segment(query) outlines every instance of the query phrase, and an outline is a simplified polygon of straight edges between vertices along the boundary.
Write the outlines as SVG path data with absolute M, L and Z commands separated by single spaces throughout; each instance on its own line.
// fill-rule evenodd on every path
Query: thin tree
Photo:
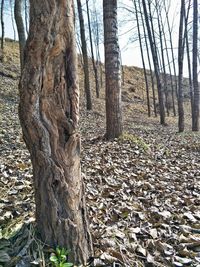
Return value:
M 185 18 L 185 34 L 186 50 L 187 57 L 188 69 L 189 86 L 190 88 L 190 97 L 191 109 L 191 113 L 193 113 L 193 89 L 192 72 L 191 64 L 190 49 L 188 33 L 188 20 L 191 3 L 191 0 L 189 0 L 188 5 L 187 12 L 187 16 Z M 193 114 L 192 117 L 193 119 Z
M 2 56 L 2 60 L 4 56 L 4 45 L 5 31 L 4 16 L 4 0 L 1 0 L 1 28 L 2 32 L 1 39 L 1 44 Z
M 175 58 L 173 45 L 172 30 L 173 27 L 170 27 L 169 14 L 169 9 L 167 9 L 166 2 L 165 0 L 164 3 L 165 15 L 167 23 L 167 24 L 169 35 L 170 48 L 172 60 L 173 70 L 174 74 L 175 88 L 175 92 L 178 99 L 178 86 L 176 70 Z
M 158 95 L 159 102 L 160 116 L 160 122 L 163 126 L 165 123 L 165 116 L 164 101 L 163 97 L 162 84 L 160 79 L 159 64 L 158 57 L 154 40 L 153 39 L 151 29 L 149 22 L 149 18 L 148 16 L 146 4 L 145 0 L 142 0 L 143 9 L 144 13 L 145 21 L 147 29 L 150 45 L 154 66 L 154 70 L 156 78 L 157 83 Z
M 167 58 L 167 62 L 169 71 L 170 83 L 171 89 L 172 105 L 173 111 L 173 115 L 176 116 L 175 98 L 176 94 L 176 88 L 174 88 L 174 85 L 173 78 L 171 65 L 169 53 L 169 49 L 168 49 L 166 33 L 167 31 L 165 29 L 163 20 L 161 12 L 161 9 L 159 15 L 160 15 L 160 19 L 162 30 L 162 34 L 164 39 L 165 49 L 165 53 Z
M 12 25 L 14 36 L 14 41 L 16 41 L 16 35 L 15 24 L 13 10 L 13 5 L 12 0 L 10 0 L 10 5 L 11 17 Z
M 149 87 L 148 83 L 146 67 L 144 57 L 143 48 L 141 32 L 139 23 L 138 10 L 136 2 L 136 0 L 134 0 L 134 5 L 135 9 L 136 19 L 138 35 L 139 42 L 140 46 L 140 50 L 142 61 L 144 75 L 146 88 L 147 105 L 148 114 L 149 118 L 151 115 L 150 104 Z
M 78 10 L 80 27 L 81 43 L 82 52 L 83 60 L 84 80 L 84 84 L 86 99 L 86 106 L 87 110 L 91 110 L 92 108 L 92 104 L 90 86 L 89 69 L 88 56 L 87 49 L 87 45 L 86 41 L 85 32 L 84 19 L 82 9 L 81 0 L 77 0 L 77 4 Z
M 183 97 L 183 68 L 184 50 L 185 43 L 184 38 L 184 33 L 183 29 L 184 25 L 185 7 L 185 0 L 181 0 L 180 20 L 179 25 L 179 32 L 178 51 L 178 113 L 179 117 L 178 118 L 178 122 L 179 132 L 183 132 L 184 130 L 184 116 Z
M 145 26 L 143 13 L 142 12 L 141 3 L 140 1 L 138 2 L 139 6 L 139 10 L 142 23 L 143 32 L 144 34 L 145 44 L 147 52 L 147 58 L 148 60 L 150 73 L 151 79 L 152 90 L 153 100 L 154 113 L 155 117 L 157 117 L 156 100 L 155 91 L 154 74 L 152 70 L 150 55 L 148 40 L 147 33 L 146 35 L 146 30 Z
M 92 253 L 92 245 L 87 222 L 83 180 L 81 179 L 80 162 L 80 136 L 78 132 L 79 104 L 79 93 L 77 75 L 77 65 L 75 41 L 74 24 L 73 0 L 50 0 L 46 1 L 36 0 L 30 0 L 30 29 L 25 49 L 24 66 L 20 82 L 20 96 L 19 115 L 25 142 L 29 150 L 33 167 L 33 181 L 35 192 L 36 214 L 35 214 L 38 231 L 43 241 L 53 247 L 59 246 L 72 250 L 68 258 L 76 265 L 81 264 L 86 265 L 87 260 Z
M 118 41 L 118 33 L 117 10 L 117 0 L 103 0 L 103 7 L 104 29 L 104 36 L 105 58 L 105 67 L 106 89 L 106 139 L 112 139 L 118 137 L 122 134 L 122 122 L 121 99 L 121 92 L 120 61 L 120 57 Z
M 94 73 L 95 79 L 96 93 L 96 97 L 99 98 L 99 82 L 98 71 L 94 56 L 93 42 L 92 35 L 91 27 L 90 16 L 89 6 L 88 4 L 89 0 L 86 0 L 87 13 L 88 21 L 89 34 L 90 42 L 91 53 L 93 66 Z
M 15 20 L 17 27 L 19 41 L 20 55 L 20 60 L 21 72 L 23 68 L 24 58 L 24 49 L 26 41 L 24 25 L 22 15 L 22 0 L 15 0 L 14 12 Z
M 197 57 L 198 59 L 198 2 L 197 0 L 193 0 L 193 64 L 192 62 L 193 68 L 193 88 L 194 92 L 193 103 L 192 122 L 192 130 L 195 131 L 199 131 L 199 110 L 200 98 L 200 94 L 198 80 Z
M 163 39 L 163 35 L 161 23 L 161 17 L 162 17 L 160 13 L 161 8 L 159 2 L 158 4 L 158 0 L 155 1 L 155 6 L 157 18 L 158 29 L 159 33 L 159 38 L 160 46 L 161 58 L 162 74 L 162 78 L 164 86 L 165 101 L 165 105 L 167 113 L 168 117 L 169 116 L 168 93 L 167 81 L 166 64 L 165 60 L 164 49 L 167 47 L 164 47 Z

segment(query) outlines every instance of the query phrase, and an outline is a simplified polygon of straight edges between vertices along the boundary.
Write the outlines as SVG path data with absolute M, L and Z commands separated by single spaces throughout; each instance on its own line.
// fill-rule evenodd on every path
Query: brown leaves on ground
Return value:
M 177 134 L 176 118 L 167 118 L 169 126 L 165 127 L 160 126 L 157 118 L 148 118 L 145 112 L 146 108 L 140 95 L 139 100 L 135 98 L 136 90 L 124 94 L 129 101 L 123 101 L 124 124 L 125 132 L 119 139 L 112 142 L 106 142 L 103 138 L 105 126 L 104 113 L 104 102 L 103 98 L 94 101 L 94 111 L 88 112 L 81 108 L 81 116 L 80 127 L 82 134 L 82 170 L 86 185 L 86 193 L 89 218 L 95 252 L 95 261 L 102 264 L 117 262 L 123 266 L 200 266 L 200 154 L 200 134 L 188 132 L 181 134 Z M 0 122 L 0 152 L 1 156 L 0 169 L 1 174 L 0 179 L 1 192 L 0 197 L 0 238 L 10 236 L 24 222 L 29 222 L 33 220 L 35 207 L 33 198 L 31 165 L 28 153 L 23 143 L 17 115 L 17 79 L 0 76 L 0 107 L 1 111 Z M 5 74 L 15 69 L 16 65 L 3 64 Z M 134 86 L 137 82 L 128 77 L 128 82 L 124 85 L 127 90 L 129 85 Z M 2 250 L 0 245 L 0 256 Z

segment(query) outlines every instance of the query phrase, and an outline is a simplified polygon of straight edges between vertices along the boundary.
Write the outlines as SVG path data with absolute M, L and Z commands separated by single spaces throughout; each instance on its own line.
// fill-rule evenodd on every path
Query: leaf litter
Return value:
M 110 142 L 104 140 L 103 136 L 105 129 L 103 98 L 95 100 L 95 110 L 89 112 L 84 109 L 83 98 L 81 104 L 81 114 L 80 127 L 82 135 L 82 171 L 86 186 L 86 193 L 89 221 L 93 239 L 96 261 L 101 262 L 101 266 L 115 262 L 120 266 L 200 266 L 200 154 L 200 134 L 187 131 L 183 134 L 177 134 L 175 119 L 170 116 L 170 126 L 164 127 L 160 126 L 157 119 L 148 117 L 144 113 L 143 103 L 133 102 L 123 102 L 125 132 L 120 138 Z M 38 244 L 34 238 L 30 224 L 34 221 L 34 212 L 35 208 L 32 184 L 32 172 L 29 154 L 24 145 L 18 119 L 17 110 L 18 101 L 17 92 L 17 80 L 10 77 L 0 76 L 0 106 L 1 112 L 0 125 L 0 152 L 1 156 L 0 169 L 0 184 L 1 188 L 0 203 L 0 265 L 17 266 L 30 266 L 21 264 L 28 259 L 36 265 L 40 265 L 42 256 L 35 252 L 31 247 L 33 240 Z M 6 74 L 12 71 L 9 64 L 3 64 Z M 14 72 L 18 69 L 14 66 Z

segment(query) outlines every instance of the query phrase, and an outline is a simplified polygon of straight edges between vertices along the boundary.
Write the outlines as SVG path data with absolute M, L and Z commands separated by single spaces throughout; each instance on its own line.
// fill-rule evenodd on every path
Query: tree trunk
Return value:
M 184 116 L 183 97 L 183 67 L 184 49 L 184 43 L 183 25 L 185 10 L 185 0 L 181 0 L 181 10 L 180 15 L 179 34 L 178 55 L 178 113 L 179 117 L 178 122 L 179 132 L 183 132 L 184 130 Z
M 147 73 L 145 63 L 143 49 L 141 33 L 140 28 L 138 14 L 136 2 L 136 0 L 134 0 L 134 4 L 136 17 L 137 27 L 138 35 L 140 47 L 141 56 L 143 68 L 144 75 L 146 88 L 147 105 L 148 115 L 150 118 L 151 114 L 150 105 L 149 88 L 147 76 Z
M 154 114 L 156 118 L 157 116 L 156 101 L 154 80 L 154 76 L 151 65 L 150 55 L 148 42 L 148 38 L 147 38 L 145 26 L 144 19 L 142 11 L 141 3 L 139 0 L 138 5 L 139 3 L 139 11 L 142 23 L 142 26 L 144 34 L 145 43 L 147 54 L 148 61 L 149 65 L 150 74 L 151 78 L 152 92 L 153 96 L 153 100 Z
M 92 33 L 91 28 L 90 17 L 89 8 L 88 4 L 89 0 L 86 0 L 87 13 L 88 21 L 89 34 L 90 40 L 91 53 L 93 66 L 94 73 L 95 79 L 96 93 L 96 97 L 99 98 L 99 81 L 98 72 L 97 65 L 94 58 L 94 53 L 93 46 Z
M 34 0 L 30 0 L 30 27 L 29 34 L 25 50 L 24 67 L 20 83 L 20 95 L 19 116 L 22 127 L 24 140 L 30 152 L 33 169 L 33 174 L 35 194 L 36 212 L 36 219 L 38 230 L 43 241 L 51 246 L 58 246 L 67 248 L 71 250 L 69 260 L 76 264 L 81 263 L 85 265 L 87 260 L 92 253 L 92 244 L 87 222 L 83 180 L 81 179 L 80 160 L 80 136 L 78 132 L 79 102 L 79 93 L 77 77 L 77 69 L 74 26 L 73 1 L 59 0 L 61 1 L 50 0 L 46 1 Z
M 86 98 L 86 104 L 87 110 L 92 110 L 92 105 L 90 88 L 89 71 L 88 57 L 87 50 L 87 46 L 85 34 L 84 20 L 82 11 L 81 0 L 77 0 L 77 4 L 78 10 L 80 27 L 81 41 L 82 47 L 81 45 L 83 58 L 84 79 L 84 83 Z
M 2 0 L 1 3 L 1 27 L 2 31 L 1 40 L 1 44 L 2 56 L 2 60 L 4 56 L 4 54 L 3 56 L 4 44 L 5 32 L 4 17 L 4 0 Z
M 120 60 L 118 40 L 118 35 L 117 12 L 117 0 L 103 0 L 103 6 L 104 28 L 104 36 L 105 58 L 105 66 L 106 88 L 106 138 L 111 139 L 119 137 L 122 133 L 122 123 L 121 100 L 121 88 L 120 65 Z
M 24 4 L 25 6 L 24 15 L 25 19 L 25 23 L 26 33 L 28 36 L 29 28 L 29 10 L 28 1 L 30 0 L 25 0 Z
M 172 31 L 170 27 L 169 18 L 168 13 L 169 13 L 166 6 L 166 2 L 164 0 L 164 5 L 166 16 L 167 25 L 169 33 L 170 48 L 171 52 L 173 67 L 174 74 L 175 86 L 175 91 L 177 99 L 178 97 L 178 89 L 177 78 L 176 71 L 175 60 L 174 51 L 173 44 L 172 35 Z
M 12 0 L 9 1 L 10 3 L 11 16 L 12 26 L 14 37 L 14 41 L 16 41 L 16 35 L 15 24 L 13 10 L 13 5 Z
M 197 66 L 198 48 L 198 5 L 197 0 L 194 0 L 193 3 L 193 83 L 194 95 L 193 99 L 192 126 L 192 130 L 195 131 L 199 131 L 199 112 L 200 94 L 198 80 L 198 70 Z
M 162 86 L 160 78 L 159 67 L 158 57 L 155 44 L 153 39 L 151 30 L 147 11 L 146 4 L 145 0 L 142 0 L 143 9 L 144 11 L 145 21 L 147 29 L 152 55 L 154 65 L 154 69 L 156 77 L 158 91 L 158 95 L 160 112 L 160 123 L 163 125 L 165 125 L 165 113 L 163 95 Z M 152 18 L 149 19 L 152 20 Z
M 159 33 L 159 38 L 161 54 L 161 58 L 162 74 L 162 78 L 164 86 L 165 101 L 165 105 L 167 113 L 168 117 L 169 115 L 168 96 L 168 92 L 167 81 L 166 74 L 165 59 L 164 52 L 163 37 L 161 25 L 161 19 L 162 19 L 159 12 L 159 5 L 158 0 L 156 0 L 155 5 L 157 17 L 157 21 Z
M 24 25 L 22 15 L 22 0 L 15 0 L 14 12 L 16 24 L 17 26 L 18 35 L 19 39 L 20 57 L 20 62 L 21 70 L 22 72 L 24 61 L 24 49 L 26 41 Z
M 189 86 L 190 88 L 190 101 L 191 107 L 192 119 L 193 117 L 193 89 L 192 74 L 191 63 L 190 54 L 190 50 L 188 34 L 188 20 L 191 3 L 191 0 L 189 0 L 188 5 L 187 12 L 187 16 L 185 18 L 185 34 L 186 50 L 187 57 L 188 69 Z
M 161 9 L 160 11 L 160 19 L 162 28 L 162 32 L 164 40 L 166 50 L 166 54 L 167 60 L 169 71 L 170 78 L 171 90 L 171 96 L 173 112 L 173 115 L 176 116 L 175 98 L 175 94 L 176 92 L 174 90 L 173 78 L 172 73 L 170 60 L 167 44 L 167 40 L 166 36 L 165 29 L 162 16 Z M 168 104 L 170 104 L 171 107 L 170 101 Z

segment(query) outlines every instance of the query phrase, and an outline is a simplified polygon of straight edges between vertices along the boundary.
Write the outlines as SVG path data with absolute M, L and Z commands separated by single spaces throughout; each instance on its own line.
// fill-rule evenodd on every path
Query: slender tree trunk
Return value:
M 166 72 L 164 51 L 163 38 L 161 23 L 161 17 L 159 13 L 159 5 L 158 0 L 156 0 L 155 7 L 156 7 L 157 19 L 158 26 L 159 32 L 159 39 L 160 43 L 161 57 L 162 75 L 163 79 L 162 78 L 164 85 L 165 102 L 166 112 L 167 110 L 167 114 L 169 117 L 169 113 L 168 96 L 168 90 L 167 83 Z
M 25 23 L 26 33 L 28 36 L 29 28 L 29 21 L 28 23 L 29 19 L 29 15 L 27 14 L 29 14 L 29 10 L 28 3 L 27 4 L 28 0 L 25 0 L 24 5 L 25 3 L 25 12 L 24 10 L 25 18 Z
M 192 0 L 189 0 L 187 12 L 188 14 L 186 18 L 185 16 L 185 34 L 186 50 L 187 57 L 188 69 L 189 84 L 190 90 L 190 99 L 191 107 L 192 119 L 193 117 L 193 88 L 192 75 L 191 62 L 190 55 L 190 51 L 188 35 L 188 18 L 190 9 L 191 1 Z
M 15 0 L 14 12 L 16 24 L 17 26 L 18 35 L 19 39 L 20 57 L 20 62 L 21 70 L 22 72 L 24 61 L 24 49 L 26 41 L 24 25 L 22 15 L 22 0 Z
M 143 47 L 142 43 L 140 27 L 139 22 L 138 13 L 137 9 L 136 0 L 134 0 L 134 4 L 136 17 L 137 26 L 138 36 L 139 40 L 140 48 L 141 55 L 143 68 L 145 81 L 146 89 L 147 105 L 148 115 L 150 118 L 151 114 L 150 105 L 149 88 L 148 82 L 146 69 L 144 57 L 143 51 Z
M 19 116 L 22 127 L 24 140 L 30 152 L 33 169 L 33 175 L 35 194 L 37 228 L 43 241 L 53 247 L 58 246 L 67 248 L 71 250 L 68 260 L 77 264 L 81 263 L 85 265 L 87 260 L 92 253 L 92 249 L 91 240 L 88 228 L 84 192 L 84 185 L 81 178 L 80 163 L 80 136 L 78 132 L 79 102 L 79 93 L 77 77 L 77 69 L 74 26 L 73 0 L 62 0 L 58 1 L 52 0 L 45 1 L 37 0 L 30 0 L 30 27 L 29 34 L 25 50 L 24 67 L 20 83 L 20 95 Z
M 172 103 L 173 113 L 175 117 L 176 115 L 175 98 L 175 93 L 177 92 L 173 90 L 175 89 L 174 86 L 172 72 L 171 67 L 169 54 L 167 45 L 167 41 L 166 36 L 165 29 L 161 13 L 161 9 L 160 12 L 160 19 L 162 28 L 162 32 L 164 40 L 166 51 L 167 60 L 169 71 L 170 79 L 171 91 Z
M 140 1 L 138 2 L 139 6 L 139 10 L 141 18 L 143 30 L 144 34 L 145 44 L 147 52 L 147 56 L 149 65 L 151 80 L 152 87 L 153 101 L 154 113 L 155 117 L 157 117 L 156 102 L 155 92 L 154 75 L 152 70 L 150 57 L 149 48 L 146 32 L 144 20 L 141 6 L 141 2 Z
M 165 123 L 165 117 L 164 102 L 163 97 L 162 86 L 160 78 L 159 68 L 158 57 L 154 41 L 153 42 L 152 34 L 150 26 L 149 21 L 145 0 L 142 0 L 143 9 L 144 11 L 145 21 L 148 33 L 149 40 L 151 49 L 154 66 L 154 69 L 156 77 L 157 82 L 158 94 L 159 103 L 160 113 L 160 122 L 163 126 Z
M 178 99 L 178 87 L 177 76 L 176 71 L 175 60 L 174 51 L 173 44 L 172 35 L 172 31 L 170 27 L 168 12 L 167 8 L 166 7 L 165 2 L 164 0 L 164 4 L 166 16 L 167 25 L 169 34 L 170 45 L 172 58 L 173 69 L 174 73 L 175 87 L 175 92 Z
M 194 90 L 193 105 L 193 109 L 192 116 L 193 114 L 192 121 L 192 130 L 195 131 L 199 131 L 199 110 L 200 98 L 200 94 L 198 80 L 198 70 L 197 66 L 198 50 L 198 2 L 197 0 L 193 0 L 193 86 Z
M 11 15 L 12 27 L 14 35 L 14 41 L 16 41 L 16 34 L 15 25 L 14 18 L 13 9 L 13 5 L 12 0 L 10 0 L 10 5 Z
M 4 0 L 1 0 L 1 30 L 2 28 L 1 42 L 2 58 L 3 60 L 4 56 L 4 44 L 5 32 L 4 17 Z
M 120 60 L 118 40 L 118 35 L 117 12 L 117 0 L 103 0 L 103 5 L 104 27 L 104 35 L 105 57 L 105 66 L 106 88 L 106 139 L 112 139 L 118 137 L 122 134 L 122 122 L 121 99 L 121 88 L 120 65 Z
M 96 93 L 96 97 L 99 98 L 99 84 L 98 71 L 96 63 L 94 57 L 93 42 L 92 37 L 91 26 L 90 17 L 89 8 L 88 4 L 89 0 L 86 0 L 87 13 L 88 21 L 89 32 L 90 42 L 91 51 L 92 59 L 94 73 L 95 79 Z
M 82 48 L 83 61 L 84 65 L 83 67 L 84 69 L 84 82 L 86 98 L 86 104 L 87 110 L 91 110 L 92 108 L 92 104 L 90 87 L 89 72 L 89 67 L 87 50 L 87 46 L 85 34 L 84 20 L 82 11 L 81 0 L 77 0 L 78 13 L 79 15 L 80 29 Z
M 184 49 L 184 40 L 183 27 L 185 8 L 185 0 L 181 0 L 181 9 L 180 16 L 179 33 L 178 52 L 178 70 L 179 74 L 178 79 L 178 111 L 179 117 L 178 122 L 179 132 L 183 132 L 184 130 L 184 116 L 183 97 L 183 67 Z

